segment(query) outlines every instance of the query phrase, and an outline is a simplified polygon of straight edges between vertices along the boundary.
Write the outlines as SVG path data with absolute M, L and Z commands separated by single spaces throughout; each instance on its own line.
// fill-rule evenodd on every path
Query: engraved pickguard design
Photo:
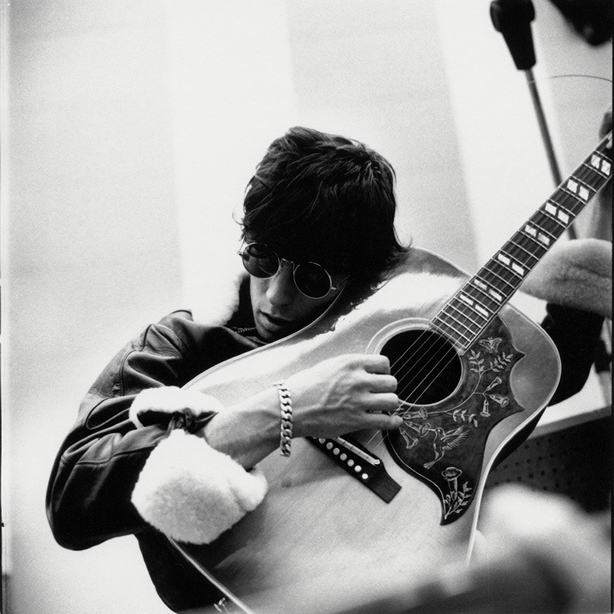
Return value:
M 440 498 L 442 506 L 442 524 L 448 524 L 461 517 L 473 500 L 480 477 L 487 437 L 494 426 L 507 417 L 523 410 L 511 393 L 510 376 L 513 365 L 525 355 L 514 348 L 508 331 L 500 319 L 495 318 L 482 335 L 462 356 L 458 356 L 462 370 L 460 385 L 448 396 L 441 401 L 422 405 L 404 401 L 396 412 L 403 417 L 403 426 L 397 431 L 387 432 L 386 443 L 391 455 L 401 467 L 426 483 Z M 394 363 L 398 360 L 392 356 L 392 370 L 395 375 Z M 421 356 L 416 360 L 427 360 Z M 443 377 L 450 377 L 444 372 Z
M 294 444 L 292 457 L 270 454 L 259 464 L 269 484 L 266 500 L 208 545 L 176 544 L 189 562 L 237 604 L 239 599 L 254 611 L 264 603 L 258 599 L 265 595 L 267 608 L 274 603 L 277 611 L 288 612 L 305 603 L 314 611 L 322 611 L 332 603 L 340 604 L 352 590 L 343 579 L 352 578 L 359 599 L 366 587 L 381 595 L 382 584 L 372 574 L 377 569 L 380 578 L 400 577 L 405 588 L 418 568 L 432 569 L 470 554 L 485 475 L 479 476 L 519 431 L 538 418 L 557 387 L 561 364 L 552 341 L 542 329 L 507 303 L 528 273 L 611 175 L 610 134 L 485 266 L 458 288 L 467 274 L 436 255 L 416 247 L 373 295 L 341 314 L 333 308 L 299 332 L 216 365 L 186 385 L 217 398 L 226 407 L 253 397 L 266 387 L 335 355 L 379 352 L 391 357 L 391 369 L 399 381 L 406 372 L 419 378 L 397 388 L 405 425 L 385 438 L 387 449 L 380 449 L 381 431 L 353 433 L 376 468 L 373 452 L 399 487 L 393 496 L 377 496 L 363 485 L 372 470 L 363 472 L 361 455 L 351 459 L 355 479 L 347 479 L 330 457 L 300 437 Z M 426 332 L 452 346 L 454 358 L 435 344 L 435 351 L 420 355 Z M 349 455 L 339 447 L 338 459 L 350 467 Z M 452 277 L 455 283 L 444 291 L 440 285 Z M 436 289 L 430 294 L 431 276 L 437 277 Z M 455 292 L 450 300 L 436 313 L 443 299 Z M 425 377 L 438 371 L 443 377 Z M 437 511 L 443 506 L 440 523 Z

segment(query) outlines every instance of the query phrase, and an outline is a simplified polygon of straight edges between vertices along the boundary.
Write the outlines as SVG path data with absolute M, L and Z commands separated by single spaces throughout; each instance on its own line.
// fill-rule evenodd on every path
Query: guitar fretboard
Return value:
M 576 217 L 611 176 L 611 132 L 568 178 L 560 184 L 553 194 L 480 270 L 453 296 L 433 319 L 431 325 L 452 340 L 462 352 L 471 346 L 520 286 L 528 274 L 555 242 L 570 226 Z

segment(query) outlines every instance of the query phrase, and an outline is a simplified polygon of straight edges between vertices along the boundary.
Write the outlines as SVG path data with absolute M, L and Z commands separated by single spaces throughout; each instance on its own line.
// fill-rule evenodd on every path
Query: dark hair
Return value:
M 396 200 L 394 192 L 395 174 L 391 165 L 379 154 L 357 141 L 303 127 L 294 127 L 271 144 L 248 185 L 244 202 L 243 239 L 267 243 L 275 247 L 283 257 L 293 260 L 310 259 L 320 263 L 332 272 L 343 271 L 352 275 L 352 285 L 363 288 L 375 285 L 385 272 L 394 266 L 407 250 L 398 240 L 394 226 Z

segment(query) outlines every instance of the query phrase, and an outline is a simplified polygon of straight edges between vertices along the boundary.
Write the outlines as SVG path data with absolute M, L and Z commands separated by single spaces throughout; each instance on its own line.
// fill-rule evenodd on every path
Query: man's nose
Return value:
M 267 297 L 271 304 L 278 305 L 286 305 L 292 302 L 296 294 L 297 290 L 294 283 L 293 276 L 293 263 L 282 259 L 280 267 L 274 276 L 270 280 L 267 292 Z

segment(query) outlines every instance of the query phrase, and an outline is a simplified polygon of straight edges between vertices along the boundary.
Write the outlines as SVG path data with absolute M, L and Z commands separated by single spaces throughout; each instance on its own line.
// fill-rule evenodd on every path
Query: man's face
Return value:
M 313 299 L 305 296 L 297 288 L 293 279 L 293 264 L 287 261 L 283 261 L 276 274 L 268 278 L 250 277 L 250 292 L 253 315 L 259 336 L 267 342 L 282 338 L 308 324 L 318 317 L 343 289 L 344 282 L 336 289 L 331 291 L 323 298 Z M 333 276 L 333 285 L 339 284 L 344 276 Z

